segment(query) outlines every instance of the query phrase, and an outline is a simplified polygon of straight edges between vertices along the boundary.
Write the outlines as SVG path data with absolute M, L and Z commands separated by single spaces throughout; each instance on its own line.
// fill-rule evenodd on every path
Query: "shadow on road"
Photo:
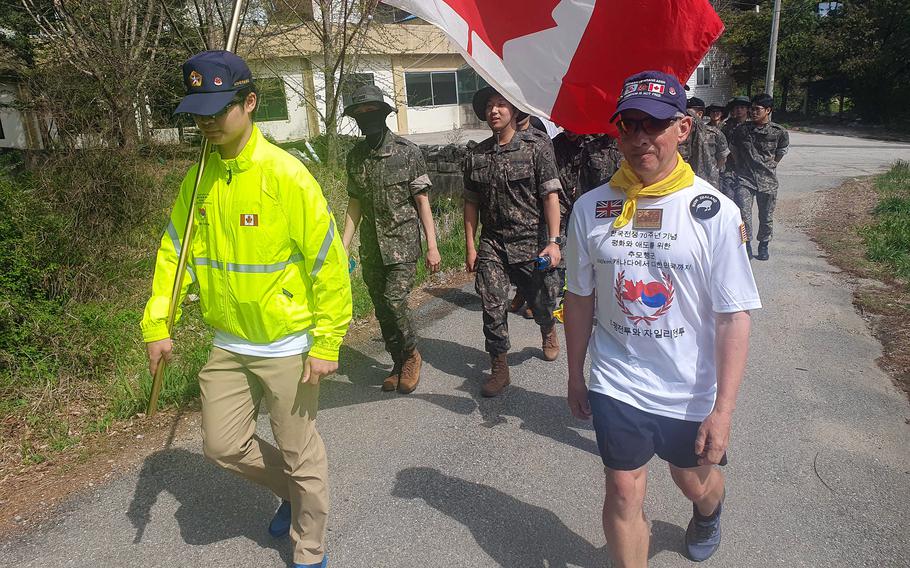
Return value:
M 485 398 L 480 393 L 480 387 L 489 368 L 489 356 L 481 350 L 443 339 L 423 338 L 421 342 L 421 353 L 426 363 L 449 375 L 464 378 L 463 384 L 455 388 L 470 395 L 481 414 L 484 426 L 491 428 L 506 421 L 505 416 L 512 416 L 521 420 L 521 428 L 593 454 L 600 455 L 596 442 L 579 434 L 576 430 L 592 430 L 590 423 L 576 420 L 569 411 L 564 397 L 545 394 L 528 390 L 520 386 L 520 364 L 531 358 L 540 356 L 540 349 L 527 348 L 517 353 L 511 353 L 509 357 L 513 382 L 499 397 Z M 454 412 L 464 414 L 464 398 L 450 395 L 425 395 L 418 392 L 410 396 L 426 400 Z
M 552 568 L 566 568 L 570 565 L 586 568 L 600 567 L 609 564 L 607 546 L 598 548 L 574 532 L 554 513 L 544 508 L 526 503 L 492 487 L 449 476 L 433 468 L 415 467 L 398 471 L 392 495 L 404 499 L 422 499 L 429 505 L 468 528 L 479 546 L 502 568 L 526 568 L 534 566 L 548 566 Z M 652 534 L 649 559 L 664 551 L 681 553 L 684 534 L 683 528 L 661 521 L 653 521 L 651 529 Z M 600 518 L 591 520 L 600 525 Z
M 443 300 L 461 309 L 473 312 L 481 312 L 482 308 L 479 296 L 471 293 L 461 288 L 441 287 L 431 287 L 424 290 L 429 294 L 441 300 Z
M 607 562 L 606 548 L 598 548 L 568 528 L 558 516 L 546 509 L 526 503 L 492 487 L 448 476 L 435 469 L 416 467 L 402 470 L 397 475 L 392 495 L 403 499 L 419 499 L 468 528 L 479 546 L 502 568 L 524 568 L 542 566 L 553 568 L 566 568 L 570 565 L 592 568 L 602 566 Z
M 277 506 L 277 499 L 268 491 L 244 480 L 206 461 L 203 456 L 183 449 L 168 449 L 154 453 L 146 459 L 140 472 L 133 498 L 126 514 L 136 531 L 134 543 L 141 542 L 145 531 L 151 521 L 151 511 L 161 493 L 168 492 L 180 503 L 175 515 L 183 541 L 189 545 L 206 545 L 240 536 L 247 537 L 261 547 L 277 550 L 285 562 L 291 562 L 292 552 L 288 539 L 275 540 L 267 532 L 267 525 Z

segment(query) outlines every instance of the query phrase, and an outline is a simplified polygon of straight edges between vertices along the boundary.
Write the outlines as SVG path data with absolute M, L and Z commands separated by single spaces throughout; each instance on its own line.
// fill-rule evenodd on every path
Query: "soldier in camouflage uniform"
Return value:
M 724 169 L 725 163 L 730 151 L 725 137 L 716 126 L 709 124 L 704 121 L 704 117 L 706 109 L 704 101 L 697 97 L 688 98 L 687 105 L 687 110 L 693 111 L 695 119 L 704 125 L 704 135 L 709 155 L 708 160 L 713 159 L 716 165 L 716 175 L 713 167 L 705 171 L 713 177 L 710 179 L 706 178 L 715 188 L 720 189 L 720 174 Z
M 736 200 L 736 189 L 737 183 L 734 163 L 735 157 L 732 151 L 732 134 L 734 129 L 746 121 L 751 103 L 749 98 L 742 96 L 737 96 L 730 100 L 726 108 L 730 114 L 721 127 L 722 134 L 724 134 L 730 153 L 727 158 L 723 172 L 721 174 L 721 185 L 720 189 L 722 193 L 731 199 Z
M 392 133 L 385 124 L 386 116 L 394 109 L 384 101 L 383 93 L 376 86 L 366 85 L 354 92 L 351 103 L 343 113 L 354 118 L 365 137 L 348 153 L 346 166 L 349 198 L 343 237 L 344 248 L 348 251 L 357 226 L 361 225 L 360 254 L 363 277 L 372 300 L 385 344 L 394 364 L 392 371 L 382 384 L 382 390 L 409 394 L 417 387 L 422 359 L 417 349 L 417 341 L 406 299 L 413 286 L 417 261 L 421 254 L 421 240 L 419 224 L 423 225 L 427 241 L 426 265 L 432 273 L 439 269 L 440 257 L 436 242 L 435 229 L 427 193 L 431 185 L 422 153 L 415 144 Z
M 535 320 L 541 328 L 543 355 L 547 361 L 554 361 L 560 352 L 553 313 L 559 285 L 555 270 L 536 270 L 535 258 L 550 256 L 551 267 L 558 266 L 561 260 L 560 216 L 559 195 L 561 187 L 552 147 L 533 134 L 517 131 L 516 108 L 490 86 L 475 93 L 473 104 L 475 114 L 489 125 L 494 135 L 476 146 L 467 157 L 465 165 L 465 204 L 466 270 L 476 273 L 475 287 L 482 300 L 485 347 L 491 358 L 491 374 L 481 391 L 484 396 L 497 396 L 510 382 L 507 354 L 510 347 L 507 318 L 509 284 L 514 283 L 530 304 Z M 474 247 L 478 216 L 482 224 L 479 250 Z
M 712 135 L 702 120 L 697 116 L 696 111 L 689 109 L 689 113 L 693 118 L 691 131 L 687 139 L 679 145 L 678 150 L 683 159 L 690 165 L 696 174 L 716 187 L 719 185 L 719 171 L 715 155 L 710 145 Z
M 737 127 L 732 133 L 737 185 L 736 201 L 739 206 L 749 241 L 753 239 L 752 222 L 752 204 L 754 198 L 758 206 L 759 229 L 756 236 L 759 243 L 756 260 L 769 260 L 769 245 L 773 231 L 773 217 L 779 183 L 776 174 L 777 165 L 787 152 L 789 145 L 789 134 L 783 127 L 770 121 L 770 116 L 773 109 L 773 99 L 770 95 L 763 93 L 753 97 L 750 115 L 752 120 Z M 748 249 L 751 254 L 751 242 Z

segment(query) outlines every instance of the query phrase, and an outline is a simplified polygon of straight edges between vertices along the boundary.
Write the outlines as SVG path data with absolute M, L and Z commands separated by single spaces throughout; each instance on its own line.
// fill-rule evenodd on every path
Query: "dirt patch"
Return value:
M 36 465 L 23 464 L 0 471 L 0 539 L 9 539 L 54 521 L 57 505 L 84 492 L 92 491 L 95 486 L 121 476 L 137 467 L 151 454 L 198 438 L 200 418 L 198 400 L 192 406 L 178 410 L 164 410 L 151 419 L 140 416 L 128 421 L 117 422 L 106 432 L 85 439 L 81 444 L 54 454 L 46 461 Z M 438 290 L 462 286 L 474 277 L 462 271 L 453 270 L 431 276 L 410 295 L 409 303 L 415 307 L 438 297 Z M 357 344 L 378 336 L 378 324 L 372 315 L 353 322 L 344 341 Z
M 906 281 L 896 278 L 887 268 L 869 261 L 865 255 L 866 247 L 858 231 L 873 222 L 872 211 L 879 200 L 871 177 L 847 181 L 837 189 L 824 192 L 814 205 L 809 205 L 802 212 L 810 236 L 826 254 L 828 261 L 842 269 L 851 280 L 854 292 L 854 305 L 868 322 L 873 333 L 883 346 L 883 355 L 878 361 L 879 366 L 891 376 L 900 388 L 910 396 L 910 286 Z

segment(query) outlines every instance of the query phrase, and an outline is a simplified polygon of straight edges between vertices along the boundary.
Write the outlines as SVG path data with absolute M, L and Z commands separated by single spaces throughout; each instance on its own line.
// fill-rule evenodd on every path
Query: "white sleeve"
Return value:
M 584 207 L 576 205 L 571 214 L 568 227 L 565 254 L 567 291 L 582 296 L 589 296 L 593 294 L 595 289 L 595 275 L 594 266 L 591 260 L 588 248 L 588 230 L 586 226 Z
M 712 234 L 711 297 L 714 311 L 718 313 L 730 313 L 761 308 L 761 302 L 748 257 L 744 240 L 745 232 L 739 212 L 725 208 Z

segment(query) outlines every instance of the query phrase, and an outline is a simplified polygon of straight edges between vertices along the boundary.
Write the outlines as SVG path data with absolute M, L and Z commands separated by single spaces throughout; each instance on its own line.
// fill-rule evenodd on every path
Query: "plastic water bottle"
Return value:
M 535 269 L 541 271 L 545 270 L 549 268 L 551 264 L 551 259 L 549 255 L 544 255 L 535 259 Z
M 350 258 L 349 261 L 349 274 L 353 273 L 355 269 L 356 265 L 356 261 L 352 258 Z

